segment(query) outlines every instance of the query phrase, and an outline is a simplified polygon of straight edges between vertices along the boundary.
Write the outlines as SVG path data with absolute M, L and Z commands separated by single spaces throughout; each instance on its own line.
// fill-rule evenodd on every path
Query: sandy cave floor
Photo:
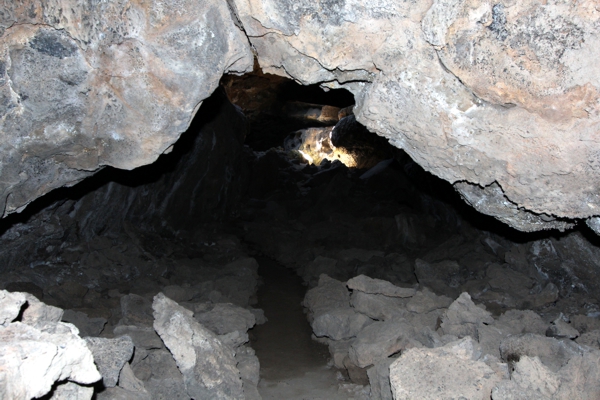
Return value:
M 264 399 L 341 400 L 352 398 L 351 394 L 340 388 L 341 373 L 334 367 L 328 365 L 329 354 L 328 347 L 311 339 L 312 332 L 301 304 L 307 288 L 302 285 L 302 280 L 297 274 L 265 256 L 257 259 L 259 263 L 259 273 L 264 283 L 258 291 L 258 302 L 257 307 L 263 309 L 269 321 L 262 325 L 258 325 L 250 331 L 251 343 L 261 363 L 260 375 L 261 379 L 258 386 L 259 392 Z

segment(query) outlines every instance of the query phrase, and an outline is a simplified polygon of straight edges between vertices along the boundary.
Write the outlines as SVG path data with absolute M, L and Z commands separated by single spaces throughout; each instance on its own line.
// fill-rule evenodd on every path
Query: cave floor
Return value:
M 336 368 L 328 366 L 329 353 L 327 347 L 311 339 L 311 330 L 301 304 L 306 291 L 301 279 L 296 273 L 265 257 L 257 258 L 259 265 L 259 274 L 264 282 L 259 290 L 257 307 L 263 309 L 268 320 L 265 324 L 257 326 L 251 331 L 251 343 L 261 363 L 261 380 L 258 386 L 259 392 L 264 399 L 349 399 L 347 393 L 338 393 L 338 376 L 342 377 Z

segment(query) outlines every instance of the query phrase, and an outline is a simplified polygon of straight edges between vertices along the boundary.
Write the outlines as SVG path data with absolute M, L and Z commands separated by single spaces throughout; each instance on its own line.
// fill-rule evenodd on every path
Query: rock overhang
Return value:
M 190 0 L 167 5 L 158 0 L 143 4 L 116 1 L 100 6 L 73 5 L 69 11 L 58 2 L 31 1 L 9 6 L 2 27 L 3 130 L 6 136 L 2 175 L 6 214 L 17 210 L 53 187 L 72 184 L 105 164 L 127 169 L 154 161 L 185 130 L 199 103 L 213 91 L 224 72 L 247 72 L 252 66 L 251 47 L 264 71 L 292 78 L 301 83 L 348 89 L 356 96 L 355 115 L 365 126 L 403 149 L 426 170 L 454 184 L 465 200 L 475 208 L 521 230 L 569 229 L 573 220 L 598 216 L 597 171 L 600 72 L 596 63 L 599 11 L 592 0 L 575 4 L 557 0 L 540 6 L 529 0 L 493 4 L 477 0 L 447 0 L 395 2 L 329 1 L 274 2 L 270 0 L 234 0 L 226 4 L 200 3 Z M 36 78 L 49 84 L 39 102 L 59 112 L 42 113 L 25 90 L 14 90 L 20 81 L 33 86 L 35 79 L 17 79 L 37 64 L 59 66 L 40 70 Z M 15 63 L 15 49 L 30 57 Z M 37 131 L 35 140 L 22 140 Z M 59 97 L 46 105 L 53 93 Z

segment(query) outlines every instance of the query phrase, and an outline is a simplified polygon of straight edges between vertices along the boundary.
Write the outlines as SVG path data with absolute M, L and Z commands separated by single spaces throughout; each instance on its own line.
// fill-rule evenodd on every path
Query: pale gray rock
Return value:
M 495 357 L 500 357 L 500 344 L 503 339 L 510 335 L 508 332 L 502 329 L 502 325 L 498 325 L 494 324 L 490 325 L 480 324 L 477 328 L 477 333 L 478 335 L 477 340 L 481 346 L 485 354 L 493 355 Z
M 564 339 L 562 338 L 570 339 L 574 339 L 580 336 L 580 333 L 573 327 L 568 323 L 564 321 L 561 314 L 558 318 L 552 321 L 546 332 L 546 336 L 553 337 L 559 339 Z
M 346 340 L 328 340 L 327 344 L 333 365 L 337 368 L 342 369 L 344 368 L 344 360 L 348 355 L 350 347 L 354 340 L 354 338 Z
M 503 330 L 504 330 L 508 333 L 515 335 L 525 333 L 533 333 L 541 335 L 544 335 L 547 329 L 548 325 L 538 314 L 530 310 L 510 310 L 505 312 L 498 318 L 497 323 L 501 325 Z
M 478 337 L 477 331 L 478 325 L 483 323 L 490 324 L 494 322 L 494 320 L 490 313 L 480 306 L 478 306 L 473 303 L 469 294 L 464 292 L 452 303 L 442 317 L 441 328 L 445 334 L 450 334 L 460 337 L 469 336 Z
M 584 333 L 575 340 L 577 344 L 588 346 L 595 349 L 600 350 L 600 330 L 595 330 Z
M 247 332 L 235 331 L 222 335 L 217 335 L 218 339 L 226 346 L 231 348 L 235 350 L 238 347 L 245 343 L 249 342 L 249 337 L 247 333 Z
M 334 340 L 342 340 L 354 337 L 365 327 L 374 322 L 367 316 L 357 312 L 353 309 L 348 307 L 328 310 L 319 312 L 314 315 L 311 324 L 313 331 L 317 337 L 321 337 L 325 336 Z
M 19 322 L 15 322 L 5 327 L 0 328 L 0 364 L 4 366 L 0 372 L 0 397 L 8 399 L 34 398 L 43 396 L 50 391 L 55 382 L 66 380 L 85 385 L 98 381 L 101 377 L 94 363 L 92 354 L 86 345 L 84 340 L 79 337 L 77 329 L 73 325 L 62 323 L 57 323 L 53 326 L 47 325 L 44 332 L 30 326 Z
M 49 400 L 88 400 L 93 398 L 94 392 L 94 388 L 90 386 L 82 386 L 75 383 L 67 381 L 63 383 L 56 385 L 52 391 L 52 395 Z
M 132 365 L 132 369 L 136 377 L 143 381 L 146 389 L 156 397 L 155 389 L 164 390 L 160 387 L 171 387 L 174 393 L 182 393 L 182 396 L 187 396 L 182 374 L 178 368 L 176 363 L 171 353 L 166 349 L 156 349 L 148 351 L 144 357 L 138 362 Z
M 509 380 L 504 380 L 492 389 L 492 400 L 550 400 L 551 398 L 545 396 L 529 387 L 524 388 L 513 381 Z
M 379 294 L 391 297 L 405 298 L 413 296 L 416 291 L 414 288 L 405 288 L 396 286 L 389 282 L 384 280 L 371 278 L 364 275 L 360 275 L 349 280 L 348 279 L 347 285 L 349 289 L 355 290 L 370 294 Z
M 65 310 L 62 317 L 62 321 L 66 322 L 71 323 L 76 326 L 79 330 L 81 336 L 98 336 L 103 330 L 107 322 L 106 318 L 98 317 L 91 318 L 86 314 L 79 311 L 69 310 Z
M 519 360 L 521 356 L 538 357 L 543 364 L 553 372 L 557 372 L 562 367 L 568 363 L 570 359 L 576 356 L 580 356 L 586 352 L 585 348 L 569 340 L 559 340 L 554 338 L 533 334 L 525 334 L 507 337 L 500 344 L 500 353 L 504 361 L 512 361 Z
M 432 292 L 426 288 L 424 288 L 416 292 L 411 298 L 406 305 L 406 309 L 414 313 L 426 313 L 435 310 L 449 307 L 453 301 L 450 297 L 444 296 L 439 296 Z
M 393 400 L 393 397 L 390 382 L 390 367 L 397 358 L 387 358 L 375 363 L 367 372 L 371 389 L 371 398 L 379 400 Z
M 366 367 L 391 355 L 410 347 L 419 347 L 423 345 L 411 339 L 414 333 L 412 326 L 405 322 L 395 321 L 386 321 L 384 322 L 374 322 L 363 329 L 356 337 L 349 349 L 349 356 L 353 363 L 362 368 Z
M 22 314 L 21 322 L 39 328 L 43 327 L 46 323 L 56 323 L 61 321 L 64 311 L 57 307 L 47 305 L 39 300 L 31 294 L 25 293 L 25 296 L 27 300 L 27 305 Z
M 350 293 L 346 288 L 345 284 L 324 274 L 320 276 L 318 286 L 309 290 L 306 295 L 303 301 L 303 305 L 310 310 L 311 313 L 315 313 L 328 310 L 342 308 L 340 309 L 348 308 L 350 304 Z
M 370 294 L 359 291 L 354 291 L 351 296 L 350 305 L 357 311 L 375 320 L 388 320 L 408 317 L 409 312 L 405 309 L 406 299 L 385 296 L 378 294 Z
M 556 392 L 560 385 L 560 380 L 558 376 L 547 368 L 537 357 L 532 357 L 523 356 L 516 362 L 512 364 L 511 380 L 521 387 L 525 389 L 529 392 L 539 393 L 541 398 L 551 398 Z
M 22 307 L 27 301 L 25 294 L 18 292 L 12 293 L 5 290 L 0 290 L 0 326 L 6 326 L 16 319 L 20 312 Z
M 86 337 L 85 340 L 88 347 L 92 352 L 96 366 L 102 377 L 102 381 L 105 387 L 113 387 L 117 385 L 121 371 L 124 366 L 132 357 L 134 349 L 134 345 L 132 339 L 128 336 L 123 336 L 113 339 L 94 337 Z
M 149 393 L 143 393 L 130 391 L 117 386 L 118 387 L 109 388 L 97 394 L 96 397 L 99 400 L 151 400 L 152 398 Z M 171 396 L 174 396 L 171 398 L 177 398 L 177 393 L 172 392 Z
M 134 5 L 122 0 L 112 3 L 92 3 L 28 0 L 7 3 L 3 13 L 0 64 L 0 97 L 2 101 L 1 131 L 7 133 L 1 146 L 2 179 L 0 208 L 7 214 L 22 210 L 32 200 L 60 186 L 71 186 L 107 165 L 127 170 L 150 163 L 169 148 L 188 127 L 200 103 L 214 91 L 224 72 L 241 73 L 252 70 L 252 52 L 243 31 L 238 27 L 227 3 L 190 0 L 175 4 L 156 1 Z
M 119 387 L 133 394 L 137 394 L 138 397 L 143 398 L 148 398 L 150 397 L 142 381 L 136 377 L 129 363 L 125 363 L 125 364 L 121 370 L 118 383 Z
M 242 382 L 237 368 L 232 349 L 224 346 L 214 334 L 194 320 L 192 312 L 186 309 L 159 293 L 154 299 L 153 306 L 155 319 L 154 327 L 173 356 L 183 376 L 187 394 L 192 397 L 199 398 L 229 399 L 242 397 Z
M 481 361 L 477 361 L 476 343 L 469 337 L 457 342 L 450 343 L 445 346 L 434 349 L 410 349 L 404 352 L 390 367 L 390 381 L 393 394 L 395 400 L 406 399 L 420 399 L 459 398 L 489 400 L 493 388 L 501 379 L 491 368 Z
M 255 325 L 256 321 L 254 314 L 250 311 L 233 304 L 223 303 L 217 303 L 208 311 L 195 313 L 194 318 L 204 326 L 218 335 L 222 335 L 237 331 L 244 333 Z
M 255 351 L 251 348 L 246 346 L 242 346 L 236 350 L 235 358 L 237 363 L 237 367 L 240 373 L 240 377 L 246 382 L 251 382 L 254 386 L 258 385 L 259 380 L 260 364 L 258 357 L 255 355 Z
M 561 380 L 561 384 L 554 396 L 555 400 L 564 399 L 595 399 L 600 398 L 600 372 L 598 368 L 600 364 L 600 351 L 594 350 L 573 357 L 569 360 L 568 364 L 561 369 L 558 374 Z
M 496 186 L 503 197 L 479 196 L 479 204 L 489 202 L 492 210 L 482 207 L 517 228 L 546 229 L 561 223 L 561 218 L 587 218 L 596 216 L 600 201 L 589 202 L 589 189 L 596 180 L 593 154 L 599 150 L 593 138 L 598 117 L 594 112 L 589 114 L 578 104 L 586 104 L 597 110 L 597 65 L 588 61 L 596 46 L 598 16 L 593 11 L 581 15 L 581 10 L 594 10 L 595 2 L 587 0 L 576 11 L 567 3 L 547 3 L 540 7 L 534 2 L 489 3 L 478 0 L 437 1 L 417 3 L 380 2 L 367 4 L 346 2 L 323 5 L 306 1 L 276 4 L 269 0 L 235 0 L 236 9 L 265 72 L 286 76 L 305 84 L 320 83 L 329 88 L 345 88 L 355 94 L 357 101 L 354 111 L 359 122 L 409 153 L 412 159 L 433 174 L 452 183 L 467 182 L 482 189 Z M 534 225 L 530 221 L 533 213 L 539 217 Z M 433 66 L 431 60 L 441 60 Z M 524 215 L 519 210 L 532 212 Z
M 260 309 L 252 308 L 248 308 L 249 311 L 254 315 L 256 323 L 256 325 L 261 325 L 267 322 L 268 322 L 268 320 L 264 313 L 264 310 Z

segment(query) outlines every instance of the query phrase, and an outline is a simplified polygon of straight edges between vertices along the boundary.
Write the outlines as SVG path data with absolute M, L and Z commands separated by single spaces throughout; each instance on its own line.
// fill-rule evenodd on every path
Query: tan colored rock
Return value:
M 20 210 L 33 199 L 57 187 L 75 183 L 106 165 L 129 169 L 152 162 L 171 145 L 188 126 L 200 103 L 212 93 L 224 72 L 244 72 L 252 69 L 252 55 L 242 31 L 235 25 L 227 3 L 192 0 L 133 2 L 121 0 L 93 4 L 71 0 L 25 0 L 3 2 L 0 26 L 0 130 L 4 135 L 0 145 L 1 163 L 0 207 L 4 215 Z
M 599 113 L 598 21 L 600 17 L 596 2 L 588 0 L 576 3 L 560 0 L 540 4 L 532 0 L 496 4 L 479 0 L 439 0 L 419 2 L 394 2 L 385 0 L 367 3 L 356 1 L 321 3 L 304 0 L 291 3 L 268 0 L 235 0 L 237 11 L 256 50 L 261 67 L 268 72 L 291 77 L 303 83 L 320 83 L 329 87 L 345 87 L 357 96 L 357 104 L 354 110 L 358 120 L 405 151 L 425 169 L 452 183 L 465 182 L 456 187 L 473 206 L 521 230 L 566 229 L 572 224 L 557 217 L 587 218 L 598 214 L 600 198 L 596 197 L 599 145 L 596 137 Z

